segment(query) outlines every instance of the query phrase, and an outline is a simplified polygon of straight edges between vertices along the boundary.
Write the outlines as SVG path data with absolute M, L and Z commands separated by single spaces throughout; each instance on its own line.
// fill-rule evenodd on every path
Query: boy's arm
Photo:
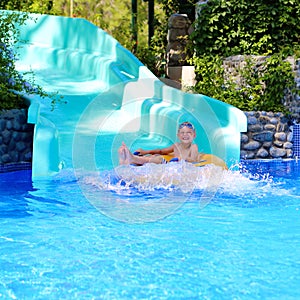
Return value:
M 160 153 L 157 154 L 160 154 L 165 155 L 170 154 L 174 152 L 174 145 L 171 145 L 171 146 L 164 148 L 160 149 Z
M 185 161 L 193 163 L 193 162 L 197 162 L 198 160 L 199 155 L 198 154 L 198 148 L 197 144 L 192 144 L 191 152 L 190 152 L 189 156 L 185 158 Z
M 192 146 L 191 153 L 191 157 L 190 161 L 191 160 L 190 162 L 197 162 L 198 160 L 198 154 L 199 154 L 198 150 L 198 146 L 197 144 L 193 144 Z
M 144 149 L 137 149 L 136 151 L 137 153 L 138 151 L 139 155 L 155 154 L 159 154 L 164 155 L 169 154 L 173 152 L 174 152 L 174 145 L 164 148 L 160 149 L 142 150 Z

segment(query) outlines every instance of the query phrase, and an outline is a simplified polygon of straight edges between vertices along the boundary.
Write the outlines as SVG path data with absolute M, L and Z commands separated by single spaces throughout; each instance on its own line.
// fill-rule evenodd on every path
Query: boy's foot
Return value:
M 125 143 L 122 143 L 122 144 L 118 151 L 119 155 L 119 164 L 122 165 L 128 165 L 132 163 L 134 159 L 134 157 L 133 155 L 128 148 Z
M 123 145 L 121 146 L 120 147 L 118 151 L 119 157 L 119 164 L 122 165 L 126 164 L 126 155 L 125 150 Z

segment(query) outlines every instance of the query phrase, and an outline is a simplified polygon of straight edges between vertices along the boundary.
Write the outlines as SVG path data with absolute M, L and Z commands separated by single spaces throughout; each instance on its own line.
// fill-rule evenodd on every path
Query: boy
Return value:
M 153 163 L 160 164 L 166 161 L 162 155 L 171 155 L 179 160 L 184 160 L 188 162 L 199 162 L 201 154 L 198 151 L 198 146 L 195 144 L 193 142 L 196 136 L 195 128 L 192 123 L 188 122 L 184 122 L 179 125 L 178 129 L 177 136 L 180 141 L 166 148 L 149 150 L 137 149 L 138 155 L 135 155 L 130 152 L 127 146 L 123 142 L 119 150 L 119 163 L 123 165 L 127 165 L 132 164 L 142 165 L 146 163 Z

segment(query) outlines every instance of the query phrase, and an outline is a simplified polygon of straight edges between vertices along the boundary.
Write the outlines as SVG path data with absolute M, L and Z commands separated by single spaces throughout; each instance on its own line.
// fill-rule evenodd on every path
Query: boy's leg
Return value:
M 142 165 L 146 163 L 153 163 L 160 164 L 163 162 L 163 158 L 160 156 L 153 156 L 155 155 L 147 156 L 137 156 L 132 154 L 128 148 L 123 142 L 122 145 L 119 149 L 118 154 L 119 152 L 119 163 L 125 165 L 133 164 Z
M 149 160 L 148 162 L 150 163 L 161 164 L 166 161 L 164 159 L 161 155 L 152 155 L 150 157 L 149 155 Z

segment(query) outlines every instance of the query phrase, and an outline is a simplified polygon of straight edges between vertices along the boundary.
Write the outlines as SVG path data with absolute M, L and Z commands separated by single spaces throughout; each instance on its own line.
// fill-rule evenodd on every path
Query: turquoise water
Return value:
M 31 171 L 20 171 L 0 174 L 0 269 L 0 298 L 5 299 L 300 299 L 300 263 L 300 163 L 295 161 L 281 161 L 277 163 L 248 162 L 241 165 L 240 171 L 225 172 L 215 169 L 219 176 L 217 181 L 205 181 L 200 175 L 209 175 L 212 169 L 203 169 L 196 180 L 194 176 L 195 188 L 187 191 L 170 184 L 157 187 L 143 183 L 121 181 L 117 172 L 108 171 L 97 174 L 85 174 L 75 177 L 72 170 L 65 170 L 53 179 L 31 183 Z M 168 172 L 179 170 L 184 166 L 175 165 Z M 162 172 L 155 165 L 150 172 Z M 161 210 L 155 211 L 155 204 Z

